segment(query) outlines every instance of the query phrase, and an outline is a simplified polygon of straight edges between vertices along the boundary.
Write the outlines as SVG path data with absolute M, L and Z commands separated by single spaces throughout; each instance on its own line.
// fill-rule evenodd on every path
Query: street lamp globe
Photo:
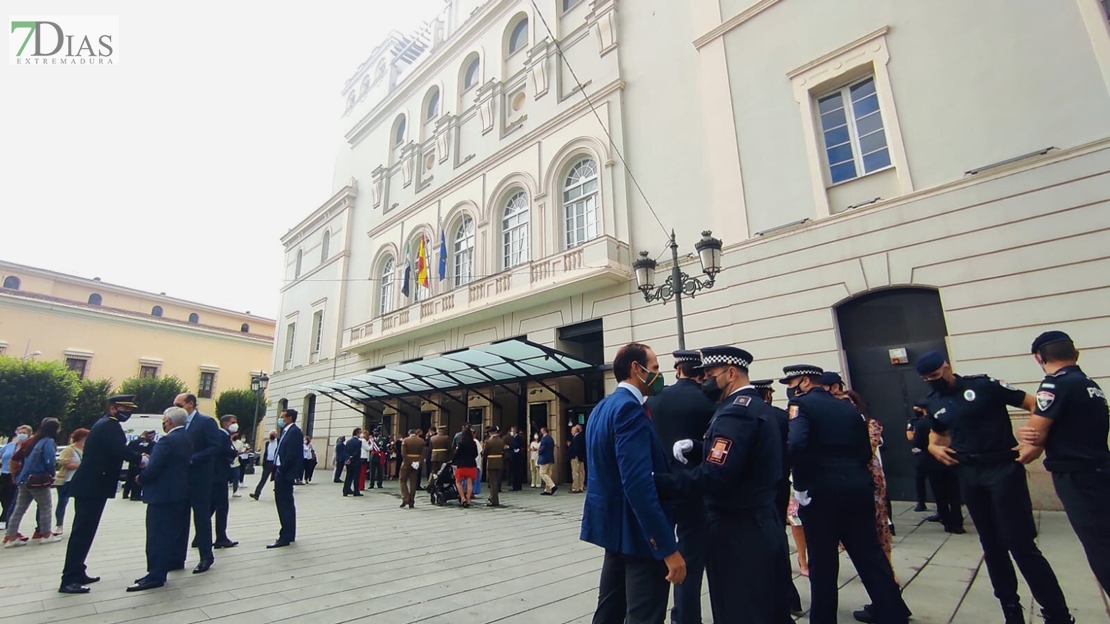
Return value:
M 258 393 L 261 388 L 260 377 L 256 376 L 252 377 L 251 384 L 251 392 Z
M 258 378 L 259 385 L 259 389 L 263 391 L 267 390 L 269 379 L 270 379 L 265 373 L 261 373 L 263 374 Z
M 633 262 L 633 266 L 639 291 L 646 293 L 654 289 L 655 285 L 654 280 L 657 263 L 654 259 L 650 258 L 647 251 L 641 251 L 639 254 L 640 258 Z
M 695 244 L 695 248 L 698 252 L 702 267 L 705 274 L 712 279 L 721 271 L 721 255 L 722 243 L 719 239 L 712 237 L 712 232 L 708 230 L 702 232 L 702 238 Z

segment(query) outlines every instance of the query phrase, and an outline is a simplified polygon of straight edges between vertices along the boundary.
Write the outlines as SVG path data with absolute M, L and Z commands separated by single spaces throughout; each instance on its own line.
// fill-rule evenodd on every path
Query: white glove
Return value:
M 149 462 L 149 456 L 145 454 L 141 456 L 140 465 L 141 468 L 145 468 Z
M 800 491 L 794 490 L 794 498 L 798 502 L 800 506 L 807 506 L 812 500 L 808 494 L 808 490 L 804 491 Z
M 688 439 L 680 440 L 674 443 L 672 450 L 673 455 L 675 459 L 683 464 L 687 464 L 688 460 L 686 459 L 685 454 L 693 450 L 694 444 L 692 440 Z
M 414 470 L 419 470 L 420 466 L 420 461 L 415 461 L 417 462 L 411 462 L 411 465 Z

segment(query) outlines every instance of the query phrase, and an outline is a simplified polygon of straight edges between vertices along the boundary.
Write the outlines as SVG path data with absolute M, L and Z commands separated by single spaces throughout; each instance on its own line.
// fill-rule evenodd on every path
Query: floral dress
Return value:
M 868 428 L 872 452 L 869 468 L 875 488 L 874 497 L 876 516 L 876 528 L 881 546 L 889 559 L 891 555 L 892 545 L 892 538 L 886 504 L 887 493 L 886 488 L 886 482 L 879 449 L 883 445 L 882 435 L 883 427 L 877 419 L 868 419 Z

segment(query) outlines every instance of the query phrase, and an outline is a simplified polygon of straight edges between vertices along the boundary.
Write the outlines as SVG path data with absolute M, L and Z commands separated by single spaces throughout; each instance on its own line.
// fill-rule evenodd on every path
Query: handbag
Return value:
M 55 480 L 55 476 L 47 473 L 41 473 L 39 474 L 33 474 L 29 475 L 26 487 L 30 489 L 35 489 L 53 487 Z M 37 445 L 35 449 L 41 457 L 43 445 Z M 32 459 L 34 454 L 32 453 Z

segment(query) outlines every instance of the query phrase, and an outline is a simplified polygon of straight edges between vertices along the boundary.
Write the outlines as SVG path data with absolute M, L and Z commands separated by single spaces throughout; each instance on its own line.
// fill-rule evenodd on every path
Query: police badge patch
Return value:
M 1045 390 L 1037 391 L 1036 398 L 1036 402 L 1037 406 L 1040 411 L 1046 411 L 1052 404 L 1055 398 L 1054 393 Z
M 797 405 L 789 405 L 788 411 L 789 419 L 792 420 L 798 415 L 799 409 Z
M 743 395 L 737 397 L 734 401 L 734 405 L 740 405 L 738 406 L 748 407 L 751 402 L 751 397 Z
M 975 392 L 970 389 L 965 391 L 964 396 L 965 400 L 971 402 L 975 400 L 976 396 Z
M 719 465 L 724 465 L 727 460 L 727 456 L 732 445 L 732 441 L 723 437 L 716 437 L 713 442 L 712 446 L 706 460 L 707 462 Z

